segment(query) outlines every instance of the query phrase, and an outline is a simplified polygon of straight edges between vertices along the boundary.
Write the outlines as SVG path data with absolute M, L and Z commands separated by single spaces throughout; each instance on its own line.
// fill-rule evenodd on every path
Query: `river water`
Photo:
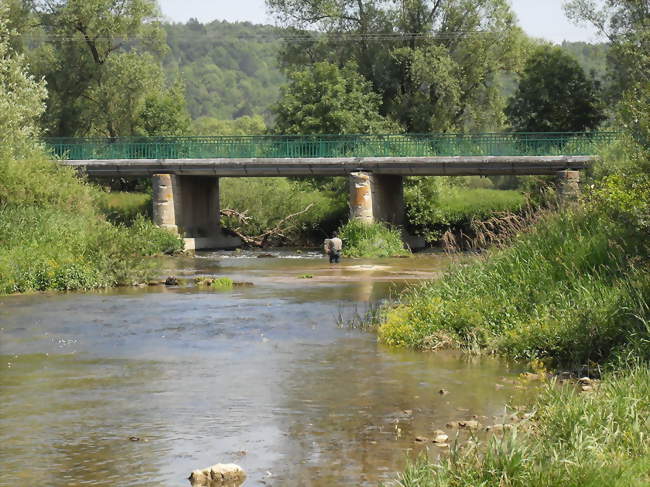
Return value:
M 257 253 L 221 252 L 166 260 L 166 275 L 191 278 L 200 275 L 223 276 L 255 284 L 225 292 L 186 287 L 123 288 L 105 292 L 0 297 L 0 486 L 187 486 L 190 471 L 217 463 L 237 463 L 249 473 L 245 486 L 364 486 L 392 480 L 407 460 L 427 448 L 414 440 L 417 435 L 430 437 L 450 420 L 468 419 L 477 414 L 486 425 L 504 415 L 504 406 L 523 392 L 510 380 L 521 370 L 491 357 L 478 359 L 452 353 L 427 354 L 387 349 L 377 343 L 375 334 L 340 325 L 418 279 L 434 277 L 449 264 L 443 255 L 421 255 L 409 259 L 347 260 L 333 268 L 315 253 L 274 252 L 275 258 L 259 258 Z M 429 443 L 428 455 L 446 454 Z

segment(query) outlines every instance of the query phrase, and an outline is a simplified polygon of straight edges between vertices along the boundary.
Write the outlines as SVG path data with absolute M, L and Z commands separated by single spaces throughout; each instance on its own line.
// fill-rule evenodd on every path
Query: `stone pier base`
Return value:
M 579 184 L 580 180 L 580 172 L 575 170 L 565 170 L 557 173 L 557 189 L 560 200 L 565 201 L 573 201 L 577 200 L 580 194 L 580 188 Z
M 184 238 L 186 250 L 195 250 L 211 248 L 234 248 L 241 244 L 238 239 L 234 239 L 223 234 L 220 227 L 219 200 L 219 181 L 218 177 L 198 176 L 185 176 L 165 174 L 156 174 L 152 176 L 153 194 L 153 221 L 157 225 L 175 232 Z
M 363 171 L 349 173 L 349 194 L 350 218 L 367 223 L 379 221 L 401 227 L 404 223 L 404 208 L 403 177 L 398 175 L 379 175 Z

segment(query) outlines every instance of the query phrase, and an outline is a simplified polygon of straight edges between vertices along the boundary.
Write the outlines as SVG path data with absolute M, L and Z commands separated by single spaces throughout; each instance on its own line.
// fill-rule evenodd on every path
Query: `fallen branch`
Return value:
M 307 207 L 300 211 L 289 215 L 283 218 L 272 228 L 265 231 L 259 235 L 255 236 L 246 235 L 242 230 L 242 226 L 251 222 L 252 218 L 244 212 L 239 212 L 233 209 L 221 209 L 220 214 L 225 217 L 236 219 L 241 226 L 234 228 L 228 228 L 228 230 L 241 239 L 247 245 L 257 247 L 265 247 L 272 238 L 286 239 L 285 231 L 287 225 L 292 219 L 305 213 L 313 207 L 314 203 L 310 203 Z

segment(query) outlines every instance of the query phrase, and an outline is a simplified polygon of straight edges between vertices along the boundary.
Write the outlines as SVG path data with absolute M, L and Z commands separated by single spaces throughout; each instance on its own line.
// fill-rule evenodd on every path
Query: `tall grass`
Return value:
M 370 224 L 361 222 L 356 220 L 351 220 L 339 229 L 339 235 L 343 242 L 343 255 L 349 257 L 354 257 L 376 258 L 405 255 L 410 254 L 404 247 L 399 229 L 390 228 L 381 223 L 374 223 Z
M 429 242 L 439 241 L 447 230 L 471 232 L 472 222 L 489 218 L 498 213 L 516 213 L 526 205 L 526 197 L 521 191 L 493 189 L 489 187 L 470 187 L 465 179 L 455 178 L 448 180 L 437 177 L 416 178 L 405 186 L 405 199 L 407 222 L 407 227 L 410 233 L 422 236 Z M 485 186 L 493 184 L 487 179 L 483 179 Z M 482 180 L 468 181 L 475 185 Z
M 446 347 L 481 348 L 506 354 L 516 358 L 549 358 L 560 364 L 584 364 L 602 361 L 631 347 L 639 354 L 649 358 L 650 320 L 649 303 L 650 277 L 647 271 L 647 241 L 598 212 L 576 209 L 546 217 L 529 232 L 519 237 L 511 248 L 492 252 L 472 263 L 455 269 L 445 278 L 414 289 L 403 298 L 400 305 L 386 312 L 384 323 L 379 329 L 380 339 L 387 344 L 427 349 Z M 628 256 L 640 256 L 631 261 Z
M 127 192 L 116 191 L 110 192 L 100 193 L 99 207 L 108 221 L 118 224 L 131 225 L 140 217 L 144 217 L 150 219 L 152 216 L 152 198 L 151 194 L 139 192 Z
M 650 423 L 650 372 L 647 367 L 637 365 L 631 369 L 608 373 L 595 392 L 580 394 L 573 385 L 558 386 L 551 384 L 534 404 L 535 418 L 531 423 L 501 437 L 494 436 L 484 445 L 474 445 L 454 448 L 449 457 L 434 463 L 422 457 L 411 463 L 401 475 L 397 483 L 400 487 L 446 487 L 491 486 L 526 487 L 647 486 L 650 482 Z

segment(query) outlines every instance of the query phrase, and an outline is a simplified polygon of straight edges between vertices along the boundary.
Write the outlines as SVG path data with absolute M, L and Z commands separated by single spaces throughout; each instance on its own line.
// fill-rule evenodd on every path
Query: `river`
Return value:
M 192 470 L 218 463 L 237 463 L 248 472 L 247 486 L 374 486 L 393 479 L 406 460 L 427 448 L 414 437 L 431 435 L 449 421 L 477 417 L 497 422 L 514 396 L 525 394 L 510 379 L 521 371 L 517 366 L 492 358 L 473 358 L 454 353 L 428 354 L 388 349 L 378 344 L 375 334 L 340 325 L 414 281 L 434 277 L 449 264 L 442 254 L 419 255 L 409 259 L 347 260 L 333 267 L 316 253 L 273 252 L 274 258 L 259 258 L 256 252 L 217 252 L 164 260 L 165 274 L 188 278 L 204 275 L 225 276 L 254 285 L 226 291 L 212 291 L 189 286 L 133 288 L 87 293 L 44 294 L 0 297 L 0 486 L 190 486 L 186 478 Z M 429 456 L 446 453 L 429 443 Z

